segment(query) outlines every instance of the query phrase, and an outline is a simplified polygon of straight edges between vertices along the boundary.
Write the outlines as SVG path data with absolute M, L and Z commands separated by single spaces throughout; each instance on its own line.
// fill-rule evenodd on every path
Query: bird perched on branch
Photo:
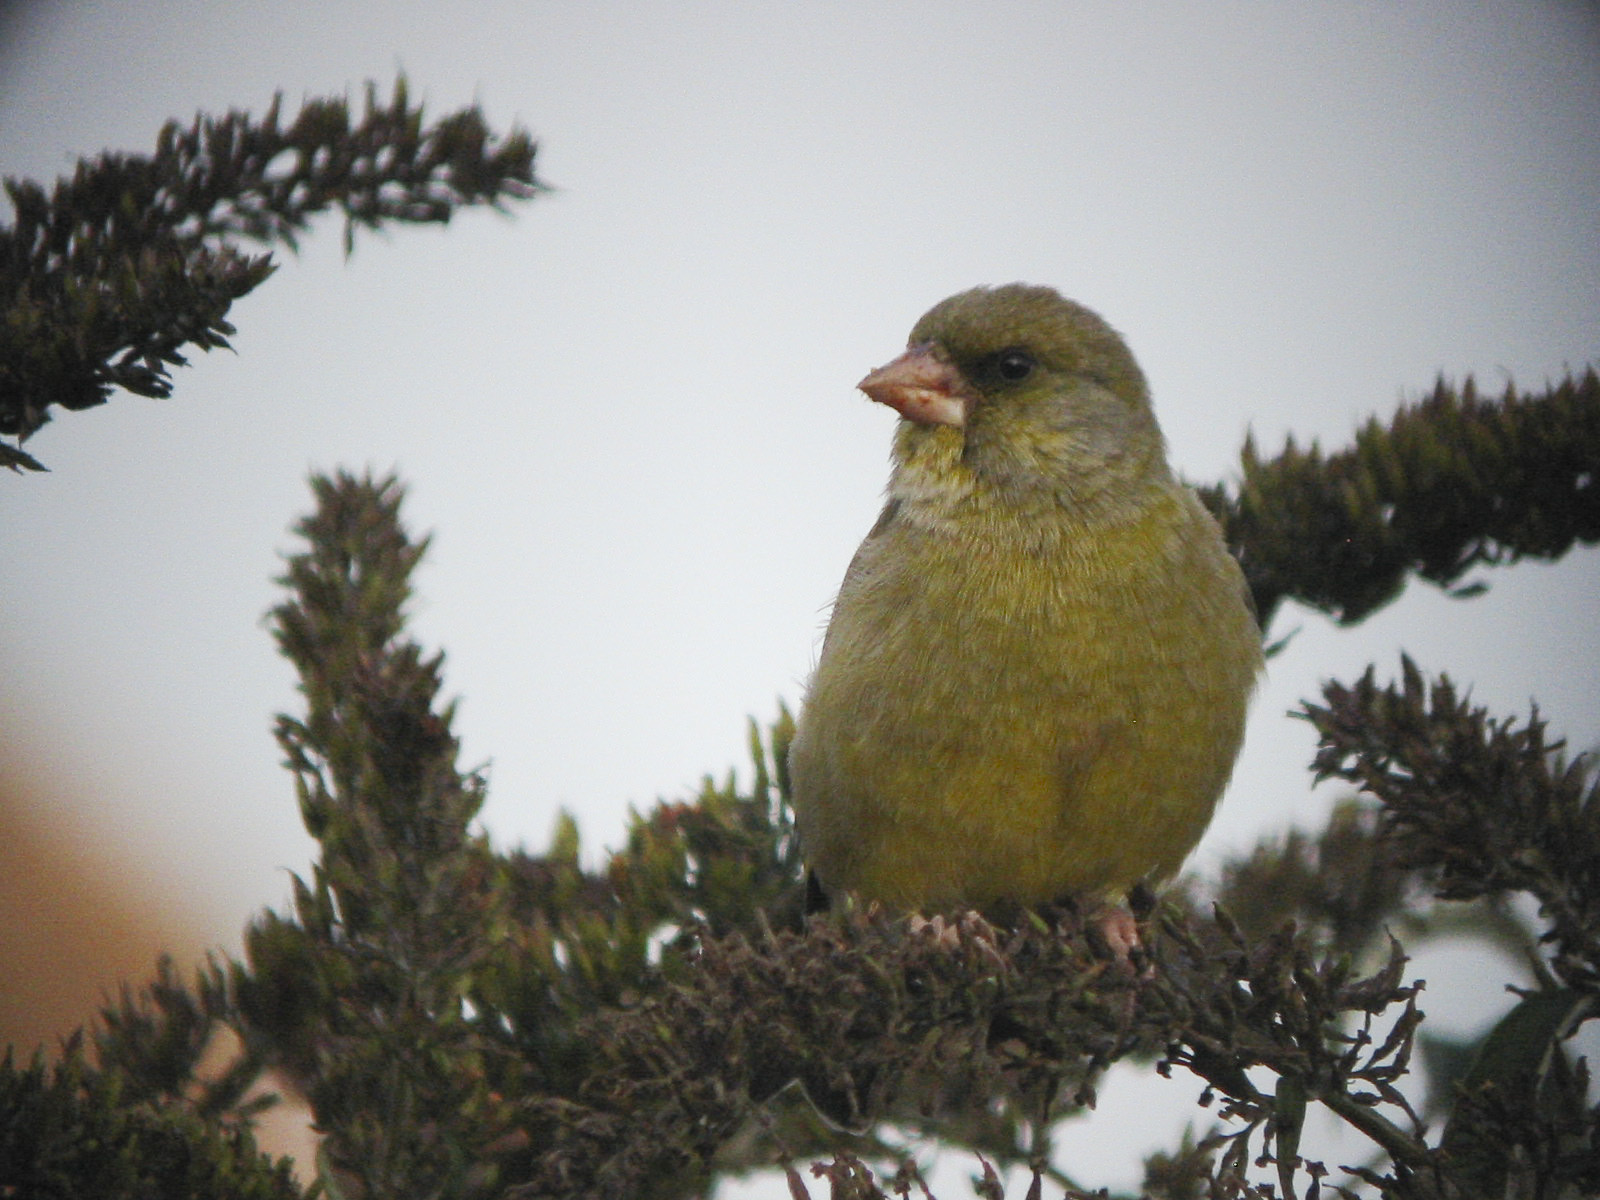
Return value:
M 962 292 L 936 305 L 915 324 L 905 353 L 860 382 L 864 393 L 898 411 L 886 505 L 845 574 L 790 753 L 794 805 L 803 854 L 822 888 L 905 909 L 1032 907 L 1067 898 L 1123 915 L 1106 934 L 1122 958 L 1137 936 L 1120 902 L 1134 884 L 1173 875 L 1205 830 L 1232 770 L 1263 654 L 1243 577 L 1214 520 L 1170 469 L 1143 375 L 1121 337 L 1099 316 L 1048 288 L 1015 284 Z

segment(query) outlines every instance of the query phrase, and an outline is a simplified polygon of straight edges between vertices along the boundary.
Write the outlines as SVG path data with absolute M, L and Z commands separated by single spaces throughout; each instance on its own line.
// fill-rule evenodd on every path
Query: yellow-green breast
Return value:
M 1052 392 L 974 391 L 962 426 L 903 422 L 889 506 L 853 562 L 835 605 L 820 660 L 808 690 L 790 760 L 802 852 L 826 888 L 904 908 L 1046 902 L 1067 895 L 1113 898 L 1142 878 L 1174 874 L 1208 825 L 1242 740 L 1246 706 L 1261 664 L 1260 639 L 1239 572 L 1209 514 L 1167 471 L 1152 417 L 1153 459 L 1134 468 L 1130 453 L 1114 452 L 1102 467 L 1095 432 L 1124 419 L 1092 415 L 1106 388 L 1065 368 L 1039 380 Z M 1076 480 L 1036 487 L 1007 477 L 1041 454 Z M 1003 329 L 984 342 L 963 326 L 948 334 L 983 347 L 1007 338 Z M 990 460 L 979 437 L 1013 439 Z

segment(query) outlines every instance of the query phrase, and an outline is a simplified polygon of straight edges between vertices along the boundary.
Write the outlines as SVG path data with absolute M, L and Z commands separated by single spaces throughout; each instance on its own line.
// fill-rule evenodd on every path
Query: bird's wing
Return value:
M 858 548 L 846 570 L 840 589 L 841 593 L 849 589 L 862 569 L 870 545 L 893 526 L 897 519 L 901 504 L 899 499 L 891 498 L 886 503 L 878 518 Z
M 895 524 L 901 505 L 900 500 L 891 498 L 886 503 L 879 516 L 854 554 L 847 568 L 837 595 L 847 594 L 864 570 L 869 548 Z M 829 636 L 825 632 L 822 649 L 825 653 Z M 832 632 L 832 622 L 830 621 L 828 633 Z

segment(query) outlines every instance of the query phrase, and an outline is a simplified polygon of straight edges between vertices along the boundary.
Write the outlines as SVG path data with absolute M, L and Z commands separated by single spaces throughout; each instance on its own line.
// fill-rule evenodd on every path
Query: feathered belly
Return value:
M 793 753 L 802 849 L 826 885 L 899 907 L 987 904 L 1000 899 L 1036 905 L 1069 894 L 1103 896 L 1124 891 L 1142 877 L 1172 875 L 1208 824 L 1237 752 L 1258 655 L 1253 625 L 1238 596 L 1221 595 L 1226 604 L 1196 602 L 1181 578 L 1097 578 L 1031 557 L 991 558 L 956 576 L 954 588 L 876 577 L 874 592 L 841 598 Z
M 1100 679 L 1086 678 L 1081 658 L 1072 670 L 1027 672 L 1028 678 L 985 679 L 980 664 L 945 663 L 930 673 L 930 685 L 910 697 L 864 691 L 840 711 L 854 711 L 850 728 L 836 730 L 813 804 L 802 813 L 801 834 L 809 856 L 828 884 L 897 906 L 983 904 L 1001 897 L 1035 905 L 1071 893 L 1103 893 L 1124 889 L 1143 876 L 1171 874 L 1207 824 L 1238 741 L 1213 727 L 1172 664 L 1126 661 Z M 1171 703 L 1180 692 L 1198 705 Z M 982 712 L 975 722 L 961 714 Z

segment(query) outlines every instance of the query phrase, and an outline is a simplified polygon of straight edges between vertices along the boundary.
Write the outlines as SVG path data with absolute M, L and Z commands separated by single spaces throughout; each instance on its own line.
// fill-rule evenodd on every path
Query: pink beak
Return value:
M 938 424 L 961 427 L 966 423 L 972 397 L 960 372 L 951 364 L 935 354 L 933 342 L 913 346 L 895 360 L 869 373 L 857 386 L 873 400 L 893 408 L 904 418 L 922 424 Z

